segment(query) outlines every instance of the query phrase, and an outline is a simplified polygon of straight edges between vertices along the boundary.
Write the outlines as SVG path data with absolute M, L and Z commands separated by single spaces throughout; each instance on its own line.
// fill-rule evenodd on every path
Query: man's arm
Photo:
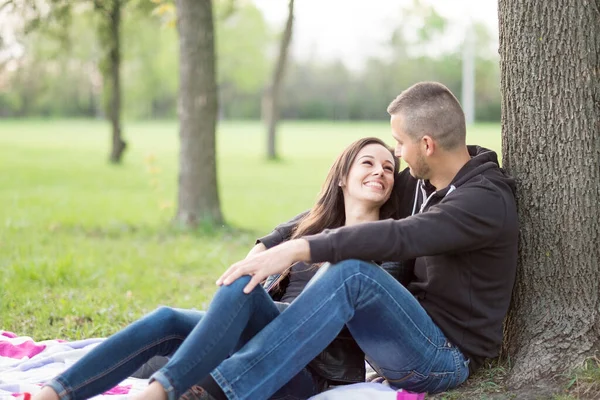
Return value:
M 305 237 L 310 247 L 310 261 L 315 262 L 329 261 L 333 263 L 352 258 L 367 260 L 378 260 L 401 261 L 418 257 L 473 250 L 487 245 L 497 237 L 505 222 L 506 206 L 500 193 L 490 186 L 482 186 L 460 189 L 461 193 L 451 193 L 444 201 L 425 212 L 399 220 L 388 220 L 371 222 L 325 231 L 319 234 Z
M 291 219 L 291 220 L 276 226 L 272 232 L 265 236 L 260 238 L 256 242 L 257 246 L 262 243 L 266 250 L 280 244 L 290 239 L 291 236 L 295 227 L 299 222 L 303 218 L 309 213 L 306 211 Z M 249 254 L 254 254 L 254 247 Z
M 233 264 L 217 281 L 218 285 L 227 285 L 246 274 L 253 277 L 244 290 L 247 294 L 263 279 L 269 275 L 282 272 L 297 261 L 314 262 L 329 261 L 333 263 L 348 259 L 403 261 L 421 256 L 431 256 L 479 249 L 497 240 L 505 223 L 517 224 L 515 217 L 513 221 L 506 219 L 508 208 L 502 196 L 492 187 L 483 185 L 478 187 L 461 189 L 460 197 L 456 192 L 449 195 L 440 204 L 433 206 L 426 212 L 399 220 L 387 220 L 364 223 L 327 231 L 319 234 L 291 240 L 261 253 Z
M 246 257 L 247 258 L 267 250 L 266 246 L 263 243 L 259 242 L 249 251 L 249 252 Z

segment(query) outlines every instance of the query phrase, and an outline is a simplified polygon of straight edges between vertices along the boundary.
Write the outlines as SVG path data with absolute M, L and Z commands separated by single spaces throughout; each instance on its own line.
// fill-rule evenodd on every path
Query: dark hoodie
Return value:
M 469 146 L 470 160 L 457 174 L 449 186 L 438 191 L 427 182 L 418 181 L 410 176 L 407 168 L 396 177 L 396 183 L 401 185 L 399 219 L 371 222 L 330 230 L 307 237 L 313 262 L 329 261 L 333 263 L 348 259 L 404 261 L 403 268 L 414 265 L 413 271 L 403 271 L 403 275 L 410 277 L 403 282 L 452 343 L 458 346 L 464 354 L 472 360 L 472 368 L 478 367 L 485 358 L 497 356 L 502 340 L 502 323 L 508 308 L 516 272 L 518 227 L 514 191 L 514 181 L 499 168 L 496 153 L 478 146 Z M 286 239 L 298 217 L 288 223 L 281 225 L 270 235 L 260 240 L 268 247 Z
M 517 254 L 518 224 L 514 194 L 514 181 L 499 168 L 496 153 L 478 146 L 468 146 L 472 158 L 457 174 L 449 186 L 438 191 L 427 182 L 418 182 L 413 199 L 414 215 L 402 219 L 371 222 L 330 230 L 307 237 L 313 262 L 329 261 L 333 263 L 348 259 L 403 261 L 415 259 L 413 277 L 406 286 L 452 343 L 458 346 L 476 367 L 486 358 L 497 356 L 502 340 L 502 323 L 508 308 L 516 272 Z

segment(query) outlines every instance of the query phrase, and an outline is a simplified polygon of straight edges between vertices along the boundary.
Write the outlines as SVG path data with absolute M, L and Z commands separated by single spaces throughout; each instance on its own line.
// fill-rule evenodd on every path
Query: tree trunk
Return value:
M 176 221 L 189 226 L 196 226 L 201 220 L 216 223 L 222 222 L 217 185 L 215 132 L 218 106 L 215 67 L 215 54 L 212 6 L 211 0 L 176 0 L 177 24 L 180 43 L 180 77 L 179 100 L 180 135 L 180 161 L 178 207 Z
M 279 53 L 271 84 L 268 87 L 265 92 L 262 104 L 263 108 L 263 114 L 267 127 L 267 159 L 277 159 L 276 142 L 276 131 L 279 118 L 279 113 L 281 85 L 285 69 L 289 47 L 291 41 L 293 28 L 293 18 L 294 0 L 289 0 L 288 9 L 288 17 L 283 35 L 281 39 Z
M 581 364 L 584 359 L 600 349 L 600 38 L 600 5 L 598 0 L 499 0 L 502 107 L 503 166 L 518 180 L 517 199 L 521 225 L 519 267 L 512 305 L 506 321 L 505 350 L 512 361 L 511 382 L 518 387 L 534 380 L 553 377 Z
M 110 2 L 110 8 L 109 13 L 110 23 L 108 28 L 109 32 L 109 41 L 110 45 L 109 54 L 109 65 L 110 81 L 111 85 L 110 94 L 109 114 L 111 122 L 112 132 L 112 147 L 110 157 L 110 162 L 116 164 L 121 162 L 123 153 L 125 151 L 127 144 L 122 138 L 121 117 L 121 96 L 120 73 L 121 56 L 120 39 L 120 30 L 122 7 L 122 0 L 114 0 Z

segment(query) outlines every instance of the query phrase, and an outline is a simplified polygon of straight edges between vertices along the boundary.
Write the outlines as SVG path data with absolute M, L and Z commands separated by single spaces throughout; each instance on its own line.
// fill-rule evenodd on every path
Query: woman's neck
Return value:
M 363 208 L 365 207 L 352 207 L 346 206 L 345 213 L 345 222 L 344 226 L 348 226 L 353 225 L 360 223 L 366 222 L 375 221 L 379 220 L 379 213 L 380 209 L 379 207 L 368 209 Z

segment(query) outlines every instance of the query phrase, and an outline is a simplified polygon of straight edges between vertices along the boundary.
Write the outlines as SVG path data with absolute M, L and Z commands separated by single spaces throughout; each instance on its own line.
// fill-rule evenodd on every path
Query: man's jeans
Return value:
M 205 377 L 222 361 L 242 346 L 281 313 L 278 307 L 261 286 L 248 295 L 242 292 L 250 277 L 242 277 L 231 285 L 218 290 L 207 312 L 188 310 L 179 310 L 163 307 L 146 316 L 104 341 L 70 368 L 46 384 L 54 389 L 61 399 L 85 399 L 104 392 L 132 374 L 152 357 L 172 355 L 168 363 L 154 374 L 152 378 L 162 384 L 167 392 L 169 400 L 175 400 L 190 387 Z M 272 399 L 305 399 L 317 393 L 317 382 L 307 369 L 301 368 L 281 385 L 281 389 L 274 394 Z
M 333 265 L 323 266 L 302 293 L 290 306 L 231 357 L 220 364 L 211 374 L 229 399 L 266 399 L 295 375 L 328 345 L 346 324 L 354 338 L 364 351 L 371 365 L 396 388 L 404 388 L 411 391 L 437 393 L 456 387 L 468 378 L 468 361 L 457 347 L 450 343 L 414 297 L 394 278 L 375 264 L 354 260 L 349 260 Z

